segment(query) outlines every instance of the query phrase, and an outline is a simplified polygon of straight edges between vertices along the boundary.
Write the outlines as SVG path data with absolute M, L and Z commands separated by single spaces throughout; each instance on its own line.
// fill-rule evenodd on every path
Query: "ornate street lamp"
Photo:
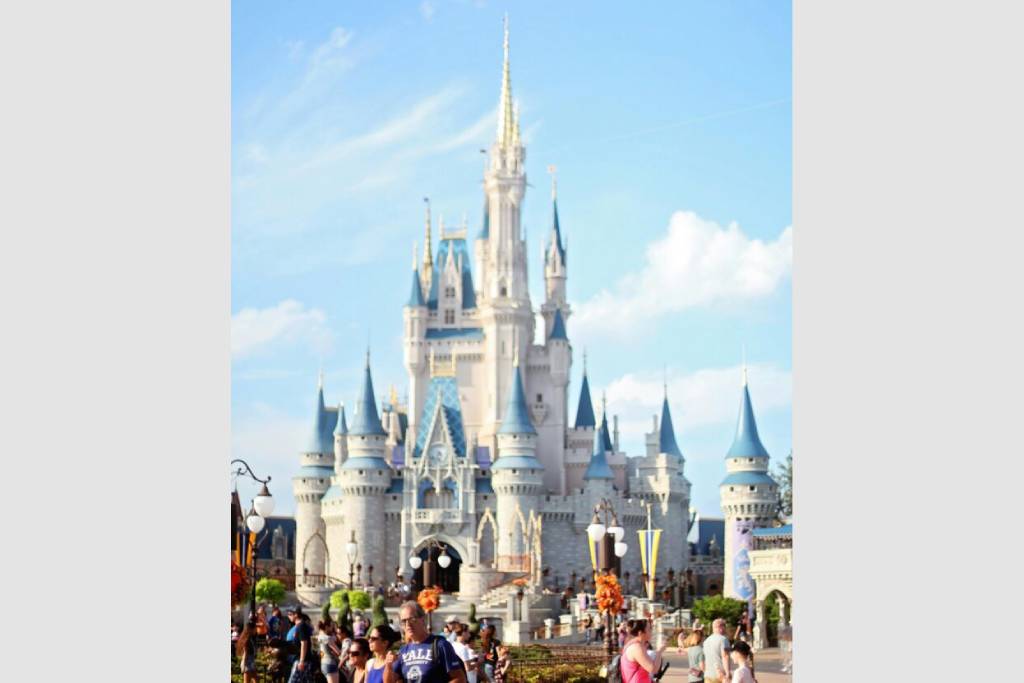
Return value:
M 254 539 L 265 529 L 267 517 L 274 511 L 274 500 L 268 489 L 267 484 L 271 479 L 270 475 L 263 479 L 257 477 L 247 462 L 240 459 L 233 459 L 230 464 L 239 466 L 233 473 L 235 477 L 246 475 L 262 485 L 260 491 L 253 500 L 250 512 L 246 518 L 246 526 Z M 249 622 L 255 621 L 256 616 L 256 544 L 255 543 L 252 549 L 252 580 Z
M 358 555 L 358 545 L 356 541 L 354 528 L 351 532 L 350 541 L 346 544 L 345 549 L 350 568 L 350 573 L 349 590 L 354 589 L 354 567 L 356 559 Z

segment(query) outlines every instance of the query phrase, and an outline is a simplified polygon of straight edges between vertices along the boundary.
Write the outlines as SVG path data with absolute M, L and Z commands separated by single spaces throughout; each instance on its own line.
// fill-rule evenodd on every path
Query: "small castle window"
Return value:
M 752 492 L 756 490 L 756 487 L 754 486 L 749 486 L 749 492 L 750 490 Z
M 729 490 L 731 492 L 735 491 L 734 490 L 734 487 L 731 487 L 730 485 Z
M 447 298 L 451 299 L 455 298 L 456 292 L 455 287 L 451 286 L 447 286 L 445 289 L 445 294 Z
M 445 324 L 454 324 L 455 320 L 454 309 L 445 309 Z
M 537 396 L 536 401 L 538 403 L 543 403 L 543 395 L 539 393 L 535 396 Z

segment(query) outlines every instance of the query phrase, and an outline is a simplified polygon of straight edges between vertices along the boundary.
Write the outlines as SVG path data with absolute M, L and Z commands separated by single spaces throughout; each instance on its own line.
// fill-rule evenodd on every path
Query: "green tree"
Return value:
M 339 610 L 336 623 L 345 627 L 351 633 L 352 628 L 351 609 L 349 599 L 349 591 L 345 590 L 338 590 L 331 594 L 330 604 Z
M 476 617 L 476 610 L 475 603 L 470 603 L 469 608 L 467 622 L 468 623 L 470 632 L 475 635 L 478 635 L 480 630 L 480 624 Z
M 278 604 L 283 600 L 286 592 L 284 584 L 280 580 L 264 577 L 259 580 L 256 585 L 256 598 L 258 602 Z
M 349 602 L 352 609 L 364 610 L 371 608 L 371 598 L 367 592 L 358 590 L 350 590 L 348 593 Z
M 778 521 L 783 522 L 793 514 L 792 493 L 793 478 L 792 457 L 792 452 L 792 450 L 784 461 L 777 462 L 774 477 L 778 485 L 778 501 L 776 515 Z
M 329 599 L 321 608 L 321 620 L 325 622 L 330 621 L 331 617 L 330 615 L 331 603 Z
M 708 627 L 717 618 L 724 618 L 730 626 L 735 626 L 747 608 L 747 603 L 743 601 L 718 595 L 714 595 L 696 600 L 692 609 L 692 614 Z
M 385 602 L 383 597 L 377 596 L 373 602 L 371 624 L 371 628 L 384 626 L 388 624 L 388 619 L 384 605 Z

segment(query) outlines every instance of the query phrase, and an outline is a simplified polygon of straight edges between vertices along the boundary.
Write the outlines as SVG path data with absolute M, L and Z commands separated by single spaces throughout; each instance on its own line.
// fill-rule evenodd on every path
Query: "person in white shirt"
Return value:
M 473 635 L 467 626 L 460 626 L 458 628 L 456 639 L 453 645 L 455 652 L 463 662 L 465 666 L 467 683 L 477 683 L 478 679 L 478 657 L 471 645 Z
M 738 641 L 733 644 L 729 654 L 730 659 L 735 666 L 732 674 L 731 683 L 756 683 L 753 673 L 753 656 L 749 645 L 746 642 Z

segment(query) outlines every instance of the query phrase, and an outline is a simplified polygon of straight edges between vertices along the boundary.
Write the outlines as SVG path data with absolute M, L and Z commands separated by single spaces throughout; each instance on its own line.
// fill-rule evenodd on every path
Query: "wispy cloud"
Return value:
M 428 22 L 432 20 L 436 12 L 436 8 L 434 4 L 428 0 L 423 0 L 419 7 L 420 13 L 424 20 L 428 21 Z
M 691 212 L 678 211 L 672 215 L 666 235 L 647 246 L 645 263 L 641 270 L 623 275 L 612 288 L 603 290 L 577 307 L 573 325 L 579 335 L 598 334 L 615 335 L 636 327 L 637 323 L 648 323 L 663 315 L 697 307 L 753 301 L 768 296 L 790 275 L 792 264 L 792 227 L 786 227 L 774 241 L 766 242 L 746 236 L 735 222 L 724 228 Z
M 707 368 L 688 373 L 669 368 L 666 374 L 655 372 L 626 374 L 612 381 L 607 388 L 609 413 L 619 415 L 621 431 L 635 439 L 643 433 L 650 432 L 653 426 L 652 416 L 659 415 L 664 394 L 663 382 L 667 381 L 669 402 L 677 438 L 685 454 L 687 432 L 706 426 L 722 425 L 724 435 L 729 433 L 737 418 L 741 394 L 742 366 L 720 368 Z M 750 390 L 758 418 L 777 409 L 790 407 L 792 399 L 792 379 L 791 372 L 770 364 L 748 365 Z
M 246 308 L 234 314 L 231 321 L 231 345 L 233 358 L 238 359 L 254 355 L 282 344 L 306 344 L 314 352 L 322 354 L 328 351 L 333 341 L 332 335 L 327 326 L 325 313 L 319 309 L 306 307 L 298 301 L 287 299 L 270 308 Z
M 335 144 L 319 149 L 313 157 L 295 169 L 300 172 L 315 169 L 341 161 L 357 153 L 380 150 L 425 134 L 434 117 L 459 97 L 462 89 L 455 86 L 448 86 L 416 103 L 407 111 L 391 119 L 380 126 L 364 134 L 343 140 Z

